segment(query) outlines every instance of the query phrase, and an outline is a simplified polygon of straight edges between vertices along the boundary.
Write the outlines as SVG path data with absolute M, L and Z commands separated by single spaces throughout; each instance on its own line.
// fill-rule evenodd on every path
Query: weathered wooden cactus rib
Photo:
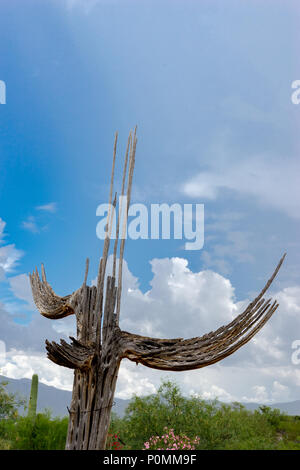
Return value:
M 137 140 L 136 129 L 133 134 L 129 134 L 125 156 L 121 194 L 127 198 L 124 214 L 119 206 L 116 227 L 116 237 L 113 249 L 113 261 L 112 276 L 106 276 L 106 269 L 113 223 L 117 205 L 116 193 L 112 202 L 118 133 L 115 137 L 109 197 L 110 208 L 107 217 L 107 227 L 102 256 L 99 263 L 97 285 L 91 287 L 87 285 L 89 262 L 87 258 L 84 278 L 82 286 L 70 295 L 60 297 L 53 290 L 47 280 L 44 266 L 41 267 L 41 278 L 37 269 L 30 275 L 30 279 L 34 301 L 41 314 L 50 319 L 60 319 L 75 314 L 77 327 L 77 338 L 70 337 L 71 344 L 61 339 L 60 343 L 45 341 L 48 358 L 55 363 L 74 370 L 74 379 L 66 449 L 86 450 L 91 449 L 105 449 L 106 441 L 118 372 L 121 360 L 125 358 L 154 369 L 176 371 L 184 371 L 198 369 L 216 363 L 232 354 L 249 341 L 263 326 L 278 308 L 278 303 L 262 298 L 272 283 L 282 264 L 285 254 L 281 259 L 272 275 L 257 297 L 235 318 L 229 323 L 200 337 L 164 339 L 147 337 L 123 331 L 119 328 L 119 322 L 122 287 L 122 272 L 127 220 L 131 194 Z M 117 252 L 120 232 L 119 264 L 117 269 Z M 121 215 L 124 215 L 122 228 L 120 225 Z
M 38 309 L 42 315 L 50 319 L 60 319 L 70 315 L 74 314 L 74 310 L 71 304 L 74 294 L 63 297 L 57 296 L 51 287 L 46 280 L 45 275 L 44 269 L 42 266 L 42 281 L 40 278 L 39 274 L 37 270 L 30 275 L 29 274 L 33 294 L 33 298 Z
M 73 369 L 84 369 L 89 368 L 93 359 L 94 355 L 94 346 L 89 347 L 77 342 L 72 341 L 71 345 L 62 340 L 60 345 L 54 342 L 50 342 L 46 341 L 46 348 L 48 352 L 48 356 L 51 360 L 57 364 Z
M 147 338 L 125 332 L 122 332 L 124 340 L 123 349 L 123 356 L 134 362 L 142 364 L 152 368 L 164 370 L 187 370 L 200 368 L 217 362 L 230 355 L 251 339 L 262 327 L 275 311 L 278 306 L 276 301 L 271 305 L 271 299 L 265 301 L 262 297 L 270 286 L 279 270 L 285 256 L 284 254 L 271 277 L 256 299 L 249 304 L 246 309 L 229 324 L 221 327 L 217 330 L 199 337 L 183 340 L 180 338 L 168 345 L 164 345 L 155 338 Z
M 214 344 L 209 347 L 201 347 L 201 338 L 179 341 L 176 346 L 172 346 L 172 349 L 160 347 L 153 351 L 141 352 L 138 348 L 138 342 L 135 337 L 135 335 L 131 335 L 131 344 L 133 347 L 125 352 L 124 356 L 130 360 L 152 368 L 161 370 L 180 371 L 198 369 L 215 363 L 234 353 L 238 349 L 249 341 L 262 327 L 268 320 L 278 307 L 278 305 L 275 301 L 271 306 L 267 307 L 267 311 L 263 318 L 251 329 L 247 329 L 247 335 L 244 329 L 233 338 L 225 341 L 218 345 Z M 254 322 L 250 325 L 253 326 Z

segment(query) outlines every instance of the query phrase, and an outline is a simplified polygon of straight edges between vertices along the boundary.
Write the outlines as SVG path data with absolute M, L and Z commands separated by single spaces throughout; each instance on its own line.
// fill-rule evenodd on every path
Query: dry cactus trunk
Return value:
M 77 322 L 77 339 L 71 337 L 71 345 L 61 339 L 61 344 L 45 341 L 49 359 L 58 364 L 75 370 L 66 449 L 88 450 L 100 450 L 105 448 L 119 367 L 123 358 L 160 370 L 183 371 L 201 368 L 217 362 L 233 353 L 252 338 L 268 320 L 278 307 L 277 301 L 265 300 L 263 296 L 273 281 L 283 261 L 283 256 L 270 279 L 255 300 L 250 303 L 247 308 L 230 323 L 201 337 L 186 339 L 179 338 L 171 339 L 150 338 L 123 331 L 119 328 L 120 307 L 122 284 L 122 271 L 125 237 L 121 238 L 117 282 L 116 278 L 117 252 L 119 238 L 119 219 L 123 209 L 119 207 L 119 214 L 116 226 L 116 237 L 113 252 L 113 267 L 112 276 L 105 276 L 114 214 L 114 210 L 108 213 L 107 222 L 107 231 L 98 273 L 97 286 L 86 286 L 89 264 L 88 259 L 83 285 L 72 294 L 64 297 L 57 296 L 47 281 L 43 264 L 41 278 L 37 270 L 30 277 L 34 300 L 41 314 L 50 319 L 59 319 L 75 314 Z M 137 139 L 135 130 L 133 136 L 129 135 L 124 167 L 121 196 L 124 196 L 125 181 L 127 177 L 127 202 L 126 215 L 122 229 L 124 235 L 126 227 L 130 200 Z M 109 202 L 115 209 L 116 205 L 116 195 L 112 204 L 112 197 L 117 139 L 116 133 L 114 149 Z M 105 297 L 103 287 L 106 279 Z

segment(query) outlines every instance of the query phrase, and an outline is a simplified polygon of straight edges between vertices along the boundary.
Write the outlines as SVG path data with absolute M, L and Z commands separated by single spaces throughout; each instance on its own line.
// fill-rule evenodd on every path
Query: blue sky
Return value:
M 149 1 L 11 0 L 0 2 L 0 79 L 5 81 L 7 89 L 6 105 L 0 105 L 0 217 L 6 223 L 2 246 L 15 245 L 3 252 L 3 259 L 9 253 L 14 258 L 10 269 L 6 268 L 0 284 L 0 300 L 11 321 L 29 325 L 38 315 L 22 282 L 27 282 L 23 276 L 44 261 L 52 285 L 59 294 L 66 295 L 80 286 L 83 277 L 85 257 L 91 258 L 90 282 L 94 278 L 103 243 L 96 236 L 96 207 L 107 200 L 114 132 L 119 131 L 118 172 L 121 166 L 129 130 L 138 124 L 138 140 L 133 195 L 133 202 L 152 203 L 205 203 L 205 245 L 201 251 L 185 251 L 181 240 L 153 240 L 127 241 L 125 258 L 142 296 L 150 289 L 155 276 L 151 268 L 150 260 L 176 257 L 186 259 L 192 273 L 210 270 L 228 280 L 233 287 L 232 298 L 236 302 L 249 298 L 260 289 L 283 253 L 287 251 L 288 257 L 274 286 L 274 293 L 299 286 L 299 216 L 299 143 L 298 136 L 300 107 L 291 103 L 291 84 L 300 74 L 297 47 L 299 40 L 299 6 L 297 1 Z M 296 338 L 288 337 L 287 344 Z

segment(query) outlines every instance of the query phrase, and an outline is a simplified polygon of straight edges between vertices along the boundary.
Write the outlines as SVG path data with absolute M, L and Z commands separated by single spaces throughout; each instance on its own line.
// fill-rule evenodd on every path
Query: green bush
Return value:
M 174 433 L 179 435 L 184 434 L 190 439 L 200 436 L 200 440 L 196 448 L 201 449 L 275 449 L 277 444 L 276 436 L 279 424 L 282 420 L 282 415 L 276 411 L 265 409 L 252 412 L 247 410 L 241 405 L 237 403 L 230 405 L 222 404 L 216 400 L 208 402 L 197 397 L 187 398 L 182 395 L 178 386 L 170 381 L 164 381 L 155 395 L 143 397 L 134 397 L 127 408 L 124 418 L 120 419 L 114 416 L 111 423 L 111 432 L 118 433 L 126 449 L 142 449 L 151 436 L 163 436 L 165 426 L 174 429 Z
M 0 421 L 6 419 L 15 418 L 18 414 L 17 408 L 25 404 L 25 400 L 15 394 L 7 392 L 6 388 L 7 382 L 2 381 L 0 384 Z
M 123 419 L 112 413 L 111 422 L 109 431 L 112 435 L 112 439 L 108 442 L 108 446 L 122 450 L 131 449 L 142 449 L 152 436 L 163 436 L 165 427 L 174 430 L 174 435 L 183 436 L 192 441 L 199 435 L 199 441 L 195 444 L 196 449 L 223 449 L 230 450 L 247 449 L 252 450 L 261 449 L 300 450 L 300 419 L 296 416 L 287 416 L 278 411 L 264 406 L 253 412 L 249 411 L 238 402 L 231 405 L 223 404 L 217 401 L 207 402 L 197 397 L 187 398 L 182 395 L 178 386 L 170 381 L 164 381 L 155 395 L 143 397 L 133 397 L 126 411 Z M 68 423 L 68 418 L 51 418 L 50 412 L 40 413 L 33 417 L 21 417 L 17 415 L 15 407 L 15 399 L 5 393 L 2 397 L 2 419 L 0 419 L 0 449 L 57 450 L 65 448 Z
M 35 418 L 25 417 L 19 417 L 14 420 L 8 420 L 0 426 L 0 434 L 3 440 L 10 443 L 10 449 L 21 450 L 61 450 L 65 448 L 68 423 L 68 418 L 51 418 L 49 413 L 38 413 Z
M 10 441 L 3 439 L 0 436 L 0 450 L 10 450 L 10 443 L 11 445 Z

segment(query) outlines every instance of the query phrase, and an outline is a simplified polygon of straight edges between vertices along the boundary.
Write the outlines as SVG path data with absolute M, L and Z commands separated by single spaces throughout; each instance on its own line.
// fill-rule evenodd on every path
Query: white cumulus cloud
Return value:
M 290 216 L 296 218 L 300 218 L 300 198 L 299 189 L 300 169 L 299 158 L 289 158 L 288 163 L 285 157 L 271 161 L 263 155 L 253 156 L 251 158 L 234 160 L 225 166 L 218 160 L 218 166 L 212 166 L 208 170 L 200 172 L 182 184 L 182 192 L 186 195 L 193 198 L 198 198 L 211 200 L 218 198 L 224 189 L 230 190 L 245 195 L 250 196 L 256 200 L 261 204 L 284 212 Z
M 176 380 L 185 394 L 196 393 L 205 398 L 218 398 L 224 401 L 256 401 L 268 403 L 297 399 L 300 383 L 300 367 L 292 364 L 291 357 L 293 350 L 291 346 L 300 331 L 300 287 L 294 286 L 273 294 L 280 303 L 279 309 L 259 333 L 246 345 L 231 356 L 216 364 L 202 369 L 185 372 L 167 372 L 153 370 L 126 360 L 122 361 L 117 384 L 116 396 L 120 398 L 129 398 L 135 393 L 139 395 L 154 393 L 159 386 L 162 378 Z M 153 274 L 150 290 L 143 293 L 139 288 L 138 280 L 130 271 L 125 261 L 124 266 L 123 293 L 121 312 L 121 328 L 128 331 L 149 335 L 165 337 L 189 337 L 200 336 L 227 323 L 242 311 L 251 298 L 237 303 L 231 282 L 223 276 L 208 270 L 194 272 L 189 268 L 187 260 L 180 258 L 153 259 L 151 263 Z M 0 308 L 1 326 L 1 340 L 6 341 L 7 361 L 1 373 L 13 378 L 30 377 L 34 370 L 39 373 L 44 383 L 65 389 L 72 389 L 72 371 L 52 364 L 47 358 L 44 347 L 45 338 L 56 341 L 60 338 L 74 332 L 76 320 L 73 316 L 56 323 L 35 313 L 30 324 L 26 326 L 14 323 L 9 314 Z M 18 296 L 29 303 L 28 279 L 24 275 L 13 277 L 11 285 Z M 108 271 L 111 265 L 111 257 L 108 263 Z

